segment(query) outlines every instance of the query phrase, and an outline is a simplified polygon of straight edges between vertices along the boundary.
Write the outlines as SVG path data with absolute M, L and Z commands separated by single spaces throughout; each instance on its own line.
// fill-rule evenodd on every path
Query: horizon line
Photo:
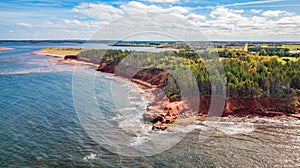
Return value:
M 176 40 L 108 40 L 110 39 L 104 40 L 93 40 L 75 39 L 0 39 L 0 43 L 5 42 L 35 42 L 33 41 L 40 42 L 54 42 L 52 41 L 61 42 L 287 42 L 300 43 L 300 39 L 299 41 L 293 40 L 252 40 L 198 40 L 200 41 L 194 40 L 188 40 L 184 41 Z

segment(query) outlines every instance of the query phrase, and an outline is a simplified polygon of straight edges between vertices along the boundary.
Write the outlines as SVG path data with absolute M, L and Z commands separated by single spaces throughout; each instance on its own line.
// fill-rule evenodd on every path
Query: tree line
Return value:
M 257 54 L 249 53 L 241 51 L 237 52 L 226 51 L 220 55 L 224 59 L 219 59 L 219 53 L 211 51 L 188 51 L 184 50 L 178 51 L 168 51 L 156 53 L 152 52 L 137 52 L 125 50 L 114 50 L 92 49 L 90 50 L 83 50 L 79 55 L 79 59 L 88 61 L 99 64 L 104 63 L 111 66 L 117 66 L 121 63 L 124 72 L 128 73 L 133 72 L 135 68 L 140 68 L 140 71 L 153 67 L 174 73 L 166 76 L 163 86 L 169 97 L 178 98 L 180 93 L 180 88 L 173 77 L 178 76 L 186 70 L 190 70 L 193 74 L 197 81 L 199 91 L 201 95 L 211 95 L 213 89 L 221 90 L 225 88 L 213 88 L 212 82 L 221 83 L 225 80 L 225 84 L 227 91 L 227 97 L 239 98 L 268 97 L 286 97 L 300 90 L 300 59 L 293 61 L 288 61 L 284 63 L 276 56 L 268 57 L 262 57 Z M 184 81 L 182 85 L 187 86 L 191 84 L 187 77 Z M 128 60 L 125 62 L 121 60 Z

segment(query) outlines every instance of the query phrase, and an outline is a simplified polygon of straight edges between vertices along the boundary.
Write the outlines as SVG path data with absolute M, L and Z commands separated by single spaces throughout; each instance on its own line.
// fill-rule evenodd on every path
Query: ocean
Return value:
M 30 52 L 39 50 L 46 46 L 81 46 L 81 44 L 35 44 L 1 44 L 1 46 L 14 48 L 14 50 L 0 51 L 0 154 L 0 167 L 300 167 L 300 121 L 291 119 L 281 120 L 256 118 L 248 119 L 239 122 L 233 121 L 218 121 L 218 119 L 210 120 L 185 126 L 173 124 L 165 131 L 151 131 L 151 125 L 142 122 L 142 115 L 149 103 L 146 97 L 146 93 L 135 85 L 126 81 L 97 72 L 92 67 L 84 65 L 71 65 L 48 63 L 49 57 L 29 54 Z

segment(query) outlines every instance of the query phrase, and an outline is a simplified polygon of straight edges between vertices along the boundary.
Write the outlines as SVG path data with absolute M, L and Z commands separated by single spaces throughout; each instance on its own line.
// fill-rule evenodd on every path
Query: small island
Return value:
M 153 129 L 164 130 L 171 124 L 178 120 L 192 118 L 191 122 L 196 120 L 202 121 L 209 116 L 211 101 L 224 101 L 222 117 L 237 117 L 239 118 L 256 116 L 282 118 L 291 117 L 300 118 L 300 64 L 299 53 L 289 51 L 297 51 L 300 47 L 300 45 L 274 44 L 250 44 L 241 45 L 221 44 L 215 44 L 216 48 L 203 49 L 205 45 L 194 45 L 189 46 L 176 44 L 169 44 L 168 47 L 180 49 L 175 51 L 167 51 L 158 53 L 141 51 L 137 52 L 126 50 L 96 49 L 67 48 L 47 47 L 40 51 L 32 53 L 62 58 L 64 59 L 55 62 L 69 63 L 73 64 L 77 61 L 83 62 L 97 66 L 96 70 L 129 79 L 138 84 L 150 94 L 153 95 L 153 103 L 150 104 L 143 116 L 145 123 L 153 123 Z M 192 69 L 191 70 L 196 78 L 201 96 L 197 97 L 182 97 L 180 87 L 170 72 L 172 70 L 176 70 L 176 66 Z M 222 82 L 222 75 L 226 76 L 226 98 L 220 97 L 211 93 L 212 88 L 209 70 L 205 65 L 209 62 L 217 61 L 215 59 L 223 64 L 224 72 L 223 75 L 219 67 L 210 67 L 217 82 Z M 144 67 L 136 74 L 134 70 L 135 59 L 146 57 L 145 61 L 150 65 L 155 64 L 163 68 Z M 199 107 L 197 107 L 197 114 L 193 113 L 192 103 L 195 101 L 199 102 Z M 130 56 L 132 59 L 126 64 L 120 65 L 121 61 Z M 184 84 L 188 86 L 190 84 L 187 80 Z M 167 64 L 169 69 L 164 69 Z M 218 57 L 214 57 L 217 52 Z M 164 93 L 162 96 L 161 89 Z

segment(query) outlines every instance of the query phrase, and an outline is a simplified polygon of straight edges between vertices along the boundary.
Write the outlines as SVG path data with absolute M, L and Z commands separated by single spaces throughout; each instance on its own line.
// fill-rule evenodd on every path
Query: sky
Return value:
M 160 32 L 164 34 L 170 34 L 175 38 L 190 40 L 203 40 L 203 38 L 214 41 L 218 40 L 223 41 L 300 41 L 300 5 L 299 0 L 221 0 L 216 1 L 210 0 L 200 0 L 196 1 L 188 0 L 138 0 L 132 1 L 126 0 L 122 1 L 108 0 L 39 0 L 32 1 L 26 0 L 7 0 L 0 2 L 0 40 L 30 40 L 79 39 L 86 40 L 90 39 L 111 40 L 118 40 L 126 38 L 144 31 Z M 142 38 L 151 38 L 152 34 L 146 36 Z

